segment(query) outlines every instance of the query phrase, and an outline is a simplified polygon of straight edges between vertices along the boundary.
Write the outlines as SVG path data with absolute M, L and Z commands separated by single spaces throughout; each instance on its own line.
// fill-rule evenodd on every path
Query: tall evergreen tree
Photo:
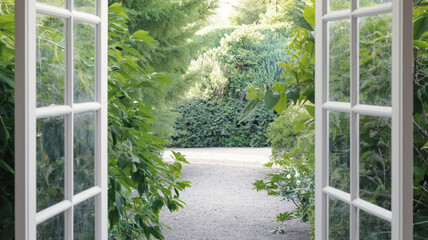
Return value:
M 123 4 L 128 10 L 128 15 L 130 20 L 128 25 L 131 33 L 137 30 L 143 29 L 149 32 L 149 35 L 154 38 L 157 42 L 151 46 L 141 43 L 136 43 L 139 51 L 147 58 L 142 61 L 150 64 L 155 70 L 170 73 L 185 73 L 192 57 L 194 57 L 198 51 L 199 45 L 191 40 L 198 30 L 202 28 L 205 23 L 208 16 L 212 14 L 217 6 L 218 0 L 124 0 Z M 117 2 L 120 0 L 112 0 Z
M 173 131 L 172 124 L 175 118 L 168 111 L 169 106 L 185 94 L 197 78 L 195 74 L 191 75 L 185 75 L 191 59 L 196 57 L 201 46 L 198 42 L 193 41 L 196 32 L 202 28 L 206 22 L 208 16 L 214 13 L 217 7 L 218 0 L 109 0 L 110 3 L 115 2 L 121 2 L 126 9 L 129 17 L 128 26 L 131 33 L 143 29 L 149 32 L 148 34 L 157 41 L 151 45 L 140 42 L 135 42 L 134 47 L 144 58 L 139 60 L 142 65 L 150 65 L 157 72 L 161 72 L 170 76 L 172 80 L 172 84 L 168 85 L 161 97 L 156 91 L 144 90 L 145 100 L 151 103 L 156 110 L 156 117 L 158 120 L 153 124 L 154 131 L 163 136 L 167 136 Z

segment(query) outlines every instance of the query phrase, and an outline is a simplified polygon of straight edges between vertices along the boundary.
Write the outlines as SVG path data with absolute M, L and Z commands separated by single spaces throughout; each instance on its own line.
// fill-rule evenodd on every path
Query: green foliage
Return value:
M 181 178 L 181 164 L 188 162 L 178 153 L 174 153 L 176 161 L 170 164 L 163 162 L 161 158 L 166 142 L 162 139 L 153 135 L 151 124 L 156 122 L 151 105 L 141 97 L 144 90 L 149 89 L 163 96 L 163 90 L 172 82 L 168 76 L 156 73 L 150 66 L 142 66 L 139 61 L 142 56 L 133 49 L 133 43 L 142 41 L 149 43 L 154 41 L 145 31 L 136 31 L 132 34 L 128 31 L 126 11 L 118 4 L 112 4 L 109 9 L 109 136 L 109 205 L 110 239 L 162 238 L 162 224 L 159 220 L 159 210 L 164 206 L 173 212 L 184 204 L 179 198 L 179 193 L 190 184 Z M 14 15 L 12 1 L 2 1 L 1 5 L 0 28 L 0 63 L 1 115 L 0 122 L 1 142 L 0 155 L 1 203 L 0 238 L 12 239 L 14 232 L 13 190 L 14 184 L 13 167 L 14 151 L 13 147 L 14 73 Z M 37 151 L 38 209 L 44 208 L 58 202 L 63 195 L 63 147 L 64 117 L 40 119 L 37 123 Z M 54 39 L 63 39 L 62 31 L 58 31 L 65 24 L 50 17 L 38 18 L 38 54 L 40 60 L 37 65 L 38 81 L 38 102 L 43 104 L 48 95 L 39 95 L 50 91 L 56 101 L 62 101 L 62 92 L 63 82 L 52 83 L 52 79 L 61 74 L 61 59 L 65 58 L 62 50 L 65 44 L 60 41 L 53 45 L 45 40 Z M 90 116 L 80 114 L 75 116 L 75 124 L 82 126 L 75 129 L 75 136 L 86 136 L 74 142 L 75 164 L 75 174 L 79 180 L 87 182 L 93 181 L 90 168 L 92 163 L 85 158 L 93 156 L 93 140 L 91 136 L 94 130 L 93 121 Z M 84 233 L 86 238 L 94 235 L 90 230 L 94 206 L 89 200 L 75 207 L 75 217 L 80 220 L 75 222 L 75 229 L 90 229 Z M 80 53 L 75 56 L 77 65 L 83 66 L 76 70 L 75 75 L 85 79 L 90 79 L 93 62 L 90 57 L 90 45 L 78 41 Z M 45 229 L 39 233 L 62 234 L 59 226 L 63 226 L 63 215 L 58 215 L 48 225 L 42 224 L 37 228 Z M 81 38 L 90 43 L 90 31 L 84 26 L 79 26 L 74 29 Z M 90 82 L 80 85 L 75 85 L 84 96 L 76 95 L 75 100 L 90 96 L 87 86 Z M 77 192 L 84 189 L 74 188 Z M 81 187 L 86 188 L 85 182 Z
M 428 150 L 427 146 L 428 138 L 428 121 L 427 117 L 428 107 L 428 32 L 425 25 L 420 22 L 428 22 L 428 1 L 420 1 L 416 6 L 414 13 L 414 40 L 414 70 L 413 74 L 414 92 L 414 114 L 413 118 L 414 122 L 414 148 L 413 157 L 414 179 L 413 185 L 414 201 L 414 235 L 421 238 L 427 236 L 428 232 L 428 228 L 426 224 L 428 220 L 428 193 L 427 189 L 428 183 Z
M 171 82 L 170 77 L 154 72 L 152 67 L 139 65 L 140 54 L 136 51 L 132 51 L 133 41 L 151 40 L 143 33 L 141 37 L 132 36 L 128 30 L 125 9 L 121 8 L 121 4 L 110 5 L 109 24 L 109 31 L 110 35 L 109 44 L 109 149 L 109 207 L 110 239 L 133 239 L 141 237 L 162 239 L 162 224 L 159 219 L 159 211 L 165 205 L 170 211 L 174 211 L 183 206 L 183 202 L 179 198 L 179 192 L 190 186 L 189 182 L 183 180 L 181 176 L 181 163 L 187 163 L 180 153 L 174 153 L 176 161 L 170 165 L 163 161 L 161 155 L 165 147 L 166 142 L 162 139 L 153 135 L 151 125 L 155 120 L 154 111 L 150 103 L 145 101 L 141 89 L 150 89 L 162 95 L 162 89 L 166 88 Z
M 14 2 L 10 0 L 0 2 L 0 183 L 0 239 L 12 239 L 14 235 L 14 158 L 14 71 L 13 73 L 14 65 Z
M 175 111 L 179 112 L 181 116 L 177 121 L 175 126 L 177 133 L 172 136 L 171 146 L 178 147 L 240 147 L 245 146 L 258 147 L 267 146 L 266 131 L 267 126 L 275 117 L 274 111 L 269 111 L 262 107 L 256 109 L 254 114 L 247 120 L 238 123 L 240 111 L 245 104 L 243 101 L 234 99 L 221 99 L 209 101 L 198 99 L 190 99 L 176 107 Z
M 199 73 L 184 75 L 188 69 L 191 59 L 195 57 L 202 46 L 195 38 L 195 33 L 203 27 L 206 21 L 207 17 L 211 15 L 217 6 L 217 0 L 181 0 L 177 1 L 163 0 L 129 0 L 123 1 L 123 6 L 127 11 L 127 16 L 129 16 L 129 20 L 126 25 L 130 32 L 133 36 L 142 38 L 151 37 L 145 41 L 132 41 L 130 47 L 139 53 L 138 59 L 138 63 L 142 65 L 151 65 L 156 71 L 161 72 L 171 77 L 171 83 L 164 86 L 157 91 L 149 88 L 140 89 L 142 98 L 146 102 L 150 103 L 155 110 L 153 114 L 157 120 L 152 124 L 152 131 L 159 137 L 169 137 L 174 130 L 172 127 L 176 116 L 168 111 L 171 105 L 184 96 L 189 89 L 199 77 Z M 110 0 L 109 3 L 118 2 L 122 2 L 118 0 Z
M 283 222 L 295 218 L 300 218 L 304 221 L 308 221 L 313 214 L 314 190 L 314 131 L 308 128 L 297 131 L 295 126 L 300 122 L 304 122 L 310 120 L 312 116 L 309 114 L 303 106 L 298 104 L 288 107 L 273 123 L 269 124 L 267 131 L 267 135 L 272 148 L 272 155 L 271 160 L 265 167 L 273 167 L 273 173 L 267 174 L 264 180 L 258 180 L 254 183 L 254 187 L 257 191 L 266 190 L 268 195 L 275 196 L 291 201 L 296 205 L 296 210 L 282 213 L 277 216 L 277 220 Z
M 148 45 L 144 43 L 135 43 L 136 48 L 142 55 L 141 59 L 144 64 L 148 63 L 159 71 L 170 73 L 185 73 L 191 57 L 195 55 L 199 49 L 199 45 L 191 40 L 195 34 L 203 25 L 207 17 L 213 13 L 217 6 L 217 0 L 212 0 L 208 1 L 204 0 L 181 0 L 177 1 L 163 0 L 128 0 L 123 2 L 123 6 L 128 10 L 128 15 L 130 20 L 127 24 L 131 33 L 141 29 L 148 31 L 150 36 L 156 40 L 156 44 Z M 110 2 L 120 2 L 111 0 Z
M 260 23 L 261 24 L 268 24 L 273 25 L 279 23 L 286 23 L 289 29 L 304 28 L 310 28 L 309 24 L 305 20 L 303 16 L 303 12 L 307 3 L 311 2 L 307 0 L 240 0 L 235 8 L 235 13 L 230 19 L 232 24 L 237 25 L 248 25 Z
M 428 171 L 428 164 L 426 160 L 428 156 L 428 136 L 427 131 L 428 121 L 426 115 L 428 108 L 427 74 L 428 62 L 428 36 L 426 25 L 428 8 L 426 1 L 417 1 L 414 13 L 414 130 L 414 234 L 415 238 L 426 236 L 428 231 L 426 227 L 428 203 L 428 192 L 426 191 Z M 360 22 L 360 103 L 390 106 L 391 100 L 390 78 L 391 74 L 391 15 L 386 14 L 375 17 L 365 17 Z M 391 123 L 389 118 L 360 116 L 360 198 L 388 209 L 391 207 Z M 292 59 L 280 64 L 285 70 L 284 76 L 286 79 L 284 84 L 290 103 L 313 101 L 313 50 L 308 50 L 308 44 L 313 45 L 313 39 L 309 30 L 298 29 L 294 33 L 294 40 L 290 45 L 288 50 Z M 349 138 L 350 126 L 348 114 L 331 112 L 329 115 L 330 179 L 329 185 L 349 193 L 350 171 L 350 145 Z M 350 90 L 349 77 L 349 50 L 350 36 L 349 23 L 337 22 L 330 25 L 330 40 L 335 43 L 329 48 L 330 58 L 330 101 L 349 101 Z M 330 238 L 335 239 L 343 239 L 349 236 L 349 205 L 334 199 L 330 199 Z M 371 239 L 390 239 L 390 224 L 361 211 L 360 237 Z M 269 166 L 276 164 L 275 158 L 285 161 L 285 166 L 298 164 L 308 160 L 295 158 L 293 162 L 286 162 L 302 139 L 294 136 L 294 140 L 286 141 L 271 139 L 273 150 L 273 162 Z M 293 191 L 299 191 L 300 187 L 292 184 L 293 172 L 287 169 L 280 169 L 278 180 L 276 175 L 268 175 L 264 181 L 255 182 L 256 189 L 266 189 L 270 195 L 281 195 L 277 182 L 288 181 Z M 289 134 L 293 128 L 295 134 L 303 134 L 313 129 L 314 108 L 310 105 L 305 105 L 306 109 L 311 115 L 309 119 L 288 123 L 279 129 L 287 129 L 282 133 Z M 260 101 L 269 90 L 254 86 L 249 88 L 247 96 Z M 307 21 L 313 25 L 314 10 L 313 6 L 307 6 L 304 14 Z M 282 117 L 290 114 L 289 110 L 274 109 L 283 114 L 270 126 L 281 125 Z M 333 9 L 341 9 L 346 6 L 345 1 L 333 1 Z M 313 173 L 307 172 L 306 179 L 313 178 Z M 295 92 L 289 90 L 290 86 L 298 88 Z M 310 159 L 311 153 L 303 153 Z M 302 68 L 302 64 L 308 66 L 306 70 Z M 278 153 L 278 148 L 283 150 Z M 308 198 L 313 198 L 313 193 Z M 368 2 L 362 4 L 374 4 Z M 249 112 L 248 108 L 243 112 Z
M 283 70 L 276 64 L 288 56 L 283 50 L 286 46 L 288 38 L 287 30 L 280 24 L 275 26 L 267 25 L 254 25 L 237 27 L 230 35 L 226 35 L 221 39 L 219 47 L 207 51 L 196 60 L 192 64 L 189 70 L 190 73 L 205 71 L 202 77 L 190 91 L 189 95 L 192 97 L 201 97 L 207 99 L 212 99 L 225 96 L 238 99 L 245 99 L 245 89 L 254 84 L 262 85 L 273 84 L 279 81 Z
M 267 98 L 270 99 L 273 95 L 281 97 L 273 104 L 265 105 L 270 109 L 274 109 L 277 113 L 281 113 L 285 109 L 288 104 L 293 103 L 311 101 L 313 104 L 315 100 L 314 80 L 315 54 L 315 45 L 310 31 L 306 29 L 297 29 L 291 33 L 292 40 L 285 51 L 289 54 L 290 58 L 284 62 L 279 63 L 279 66 L 283 68 L 283 73 L 281 77 L 286 79 L 285 82 L 278 82 L 273 85 L 271 90 L 269 87 L 263 88 L 256 86 L 258 85 L 247 88 L 248 93 L 246 97 L 251 99 L 256 95 L 260 97 L 254 99 L 254 101 L 261 101 L 262 99 L 266 99 L 265 95 L 268 94 Z M 249 111 L 242 113 L 241 118 L 245 118 L 249 112 Z
M 235 25 L 248 25 L 256 23 L 258 23 L 260 19 L 260 15 L 265 12 L 266 12 L 267 8 L 267 4 L 265 0 L 239 0 L 237 6 L 234 6 L 234 10 L 235 14 L 231 17 L 231 23 Z

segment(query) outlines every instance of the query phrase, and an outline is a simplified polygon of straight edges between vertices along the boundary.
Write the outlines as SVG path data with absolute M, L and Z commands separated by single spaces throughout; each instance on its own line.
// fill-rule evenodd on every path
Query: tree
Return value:
M 213 13 L 217 6 L 218 0 L 180 0 L 176 1 L 166 0 L 125 0 L 122 5 L 127 9 L 129 18 L 128 27 L 131 34 L 138 30 L 143 29 L 156 41 L 151 44 L 143 42 L 133 42 L 131 47 L 138 51 L 140 58 L 138 62 L 140 66 L 144 67 L 148 64 L 158 71 L 170 76 L 172 80 L 171 84 L 161 89 L 162 94 L 150 89 L 143 89 L 142 95 L 144 100 L 151 103 L 156 110 L 154 114 L 157 121 L 152 124 L 156 135 L 168 137 L 173 131 L 172 125 L 176 116 L 168 111 L 171 103 L 175 102 L 183 96 L 194 83 L 197 79 L 197 74 L 189 75 L 185 75 L 191 60 L 197 55 L 198 51 L 202 46 L 199 42 L 193 41 L 196 32 L 203 27 L 206 22 L 207 17 Z M 111 0 L 108 2 L 123 2 L 119 0 Z

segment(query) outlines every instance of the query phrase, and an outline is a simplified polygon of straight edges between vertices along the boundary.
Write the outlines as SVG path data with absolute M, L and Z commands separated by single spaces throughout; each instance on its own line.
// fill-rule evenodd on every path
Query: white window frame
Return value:
M 316 155 L 315 198 L 315 239 L 329 240 L 328 211 L 328 197 L 331 196 L 350 205 L 350 240 L 359 240 L 359 219 L 358 208 L 391 223 L 391 235 L 393 240 L 404 240 L 413 239 L 413 216 L 412 212 L 413 190 L 413 152 L 412 148 L 413 138 L 412 118 L 413 100 L 412 57 L 412 0 L 394 0 L 390 3 L 386 3 L 364 8 L 358 8 L 358 0 L 351 0 L 351 10 L 328 12 L 328 0 L 316 0 L 316 25 L 315 29 L 316 43 L 316 79 L 315 83 L 316 93 L 316 124 L 315 151 Z M 359 104 L 359 60 L 358 17 L 374 15 L 392 12 L 392 86 L 391 107 L 370 106 Z M 391 202 L 391 211 L 382 208 L 359 198 L 359 137 L 358 114 L 390 117 L 392 122 L 391 168 L 392 173 Z M 328 21 L 349 20 L 351 28 L 351 74 L 351 98 L 350 103 L 328 102 Z M 350 194 L 329 186 L 328 142 L 329 136 L 328 111 L 344 112 L 350 114 L 351 132 Z
M 36 239 L 37 233 L 37 225 L 61 213 L 65 213 L 64 222 L 65 239 L 73 240 L 73 207 L 86 200 L 95 197 L 95 234 L 97 240 L 104 240 L 108 238 L 108 232 L 107 183 L 108 179 L 107 128 L 107 84 L 108 9 L 108 2 L 104 0 L 96 0 L 96 14 L 94 15 L 73 10 L 73 0 L 66 0 L 66 8 L 54 7 L 39 3 L 34 0 L 15 0 L 15 27 L 16 31 L 15 56 L 16 63 L 15 80 L 15 239 Z M 60 106 L 36 108 L 36 14 L 43 14 L 60 18 L 65 20 L 66 59 L 65 104 Z M 36 178 L 36 122 L 38 118 L 52 117 L 55 116 L 65 116 L 65 131 L 64 200 L 37 213 Z M 89 23 L 96 25 L 95 64 L 95 102 L 73 104 L 73 20 Z M 95 131 L 95 186 L 75 195 L 73 191 L 73 114 L 82 112 L 96 112 Z

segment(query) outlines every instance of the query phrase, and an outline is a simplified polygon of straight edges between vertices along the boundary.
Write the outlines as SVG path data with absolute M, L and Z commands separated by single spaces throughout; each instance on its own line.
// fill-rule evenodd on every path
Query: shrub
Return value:
M 267 110 L 263 107 L 258 108 L 256 112 L 249 118 L 245 121 L 238 123 L 241 110 L 245 105 L 244 101 L 233 99 L 221 99 L 209 101 L 198 99 L 190 99 L 177 106 L 174 110 L 182 115 L 177 121 L 175 126 L 176 132 L 172 137 L 170 145 L 174 147 L 260 147 L 267 146 L 266 129 L 269 123 L 273 121 L 276 116 L 273 111 Z
M 199 80 L 189 93 L 190 97 L 200 97 L 204 99 L 211 99 L 225 96 L 240 99 L 245 99 L 245 89 L 255 84 L 261 86 L 274 83 L 279 81 L 283 73 L 283 69 L 277 64 L 287 58 L 288 54 L 283 50 L 287 47 L 288 35 L 288 31 L 283 23 L 276 25 L 253 25 L 237 27 L 232 33 L 225 35 L 220 41 L 220 45 L 205 52 L 196 60 L 192 62 L 188 74 L 194 74 L 194 72 L 204 72 Z
M 310 220 L 313 215 L 314 189 L 314 133 L 313 129 L 306 128 L 301 130 L 295 127 L 300 122 L 310 120 L 311 116 L 302 105 L 290 105 L 275 121 L 270 124 L 267 130 L 268 139 L 272 147 L 272 155 L 271 160 L 265 167 L 274 167 L 274 172 L 266 175 L 265 180 L 258 180 L 254 183 L 254 187 L 257 191 L 266 190 L 268 195 L 273 196 L 278 196 L 286 200 L 291 201 L 297 206 L 296 210 L 288 212 L 281 213 L 277 216 L 277 220 L 284 221 L 294 218 L 299 218 L 305 221 Z

